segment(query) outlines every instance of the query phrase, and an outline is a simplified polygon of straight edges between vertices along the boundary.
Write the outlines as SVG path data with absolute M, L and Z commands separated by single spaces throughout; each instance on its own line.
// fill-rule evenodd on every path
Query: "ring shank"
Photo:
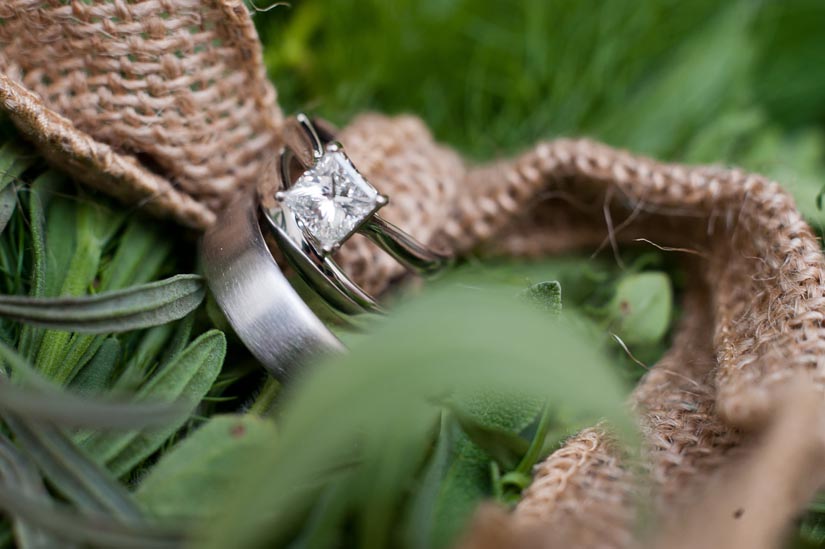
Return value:
M 205 274 L 213 295 L 237 334 L 249 349 L 271 374 L 282 381 L 294 377 L 294 370 L 309 358 L 343 350 L 343 346 L 301 298 L 281 271 L 271 254 L 263 237 L 259 223 L 257 197 L 251 193 L 243 193 L 221 213 L 217 220 L 203 236 L 201 250 Z
M 376 214 L 362 226 L 358 231 L 406 267 L 423 275 L 432 275 L 440 271 L 452 261 L 451 256 L 434 251 L 410 237 L 399 228 Z

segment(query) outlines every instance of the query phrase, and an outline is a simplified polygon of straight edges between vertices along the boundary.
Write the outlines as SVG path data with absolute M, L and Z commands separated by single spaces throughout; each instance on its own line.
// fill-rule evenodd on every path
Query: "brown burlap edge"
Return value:
M 35 145 L 41 154 L 54 165 L 64 170 L 75 178 L 124 202 L 144 208 L 149 212 L 164 217 L 170 216 L 186 226 L 202 229 L 214 222 L 215 215 L 207 206 L 173 187 L 167 180 L 148 171 L 130 157 L 118 154 L 110 147 L 77 130 L 70 121 L 46 107 L 36 95 L 0 73 L 0 104 L 15 124 Z
M 242 0 L 141 0 L 133 2 L 88 2 L 77 0 L 12 0 L 0 3 L 0 65 L 4 98 L 3 106 L 20 128 L 34 140 L 46 157 L 78 178 L 134 205 L 144 205 L 153 213 L 173 218 L 183 224 L 203 229 L 214 220 L 214 212 L 241 187 L 257 184 L 276 148 L 282 119 L 273 85 L 267 80 L 261 48 L 253 22 Z

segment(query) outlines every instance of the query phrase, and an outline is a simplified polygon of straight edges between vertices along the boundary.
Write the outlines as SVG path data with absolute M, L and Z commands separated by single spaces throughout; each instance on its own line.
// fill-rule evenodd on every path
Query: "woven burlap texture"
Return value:
M 601 426 L 580 433 L 536 469 L 537 479 L 513 514 L 488 521 L 507 525 L 513 537 L 529 530 L 538 546 L 628 547 L 645 537 L 635 530 L 636 500 L 649 499 L 663 516 L 705 501 L 699 489 L 733 463 L 772 454 L 758 443 L 774 411 L 782 408 L 784 385 L 802 375 L 821 391 L 825 385 L 823 309 L 823 259 L 818 242 L 784 190 L 764 177 L 733 169 L 665 164 L 586 140 L 560 140 L 542 143 L 517 158 L 471 167 L 454 152 L 438 144 L 417 118 L 368 115 L 357 118 L 339 137 L 356 163 L 391 200 L 385 215 L 420 239 L 456 252 L 532 257 L 576 249 L 615 251 L 626 245 L 658 246 L 684 256 L 693 281 L 672 349 L 646 376 L 632 396 L 646 437 L 643 472 L 630 466 Z M 261 51 L 249 14 L 240 0 L 49 1 L 11 0 L 0 4 L 0 105 L 51 162 L 83 181 L 130 203 L 195 228 L 209 225 L 223 202 L 239 189 L 259 181 L 278 146 L 281 115 L 263 67 Z M 337 254 L 342 267 L 370 292 L 383 293 L 405 272 L 364 240 L 354 240 Z M 782 499 L 780 517 L 789 518 L 805 501 L 800 497 Z M 764 539 L 776 540 L 777 525 L 764 520 Z M 805 480 L 788 474 L 780 478 L 792 487 Z
M 146 204 L 147 209 L 170 216 L 187 225 L 203 228 L 214 220 L 214 212 L 237 187 L 257 182 L 275 145 L 282 117 L 263 67 L 261 47 L 248 12 L 241 0 L 62 1 L 8 0 L 0 3 L 0 103 L 20 129 L 32 138 L 46 157 L 78 178 L 131 203 Z

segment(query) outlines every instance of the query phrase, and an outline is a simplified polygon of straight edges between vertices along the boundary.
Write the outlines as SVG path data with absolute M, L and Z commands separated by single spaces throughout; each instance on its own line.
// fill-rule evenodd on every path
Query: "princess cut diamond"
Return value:
M 292 212 L 299 223 L 320 245 L 325 250 L 330 250 L 341 244 L 345 239 L 383 203 L 383 197 L 358 172 L 343 152 L 337 151 L 328 151 L 323 154 L 313 167 L 305 171 L 291 187 L 278 195 L 279 201 Z

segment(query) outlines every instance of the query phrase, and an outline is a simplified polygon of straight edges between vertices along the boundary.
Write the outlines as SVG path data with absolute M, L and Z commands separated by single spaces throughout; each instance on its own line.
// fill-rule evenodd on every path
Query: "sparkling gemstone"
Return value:
M 379 203 L 379 195 L 376 189 L 361 176 L 343 152 L 325 152 L 313 167 L 304 172 L 290 188 L 283 192 L 281 201 L 294 215 L 296 219 L 311 236 L 323 247 L 331 248 L 343 242 L 352 231 L 375 211 Z

